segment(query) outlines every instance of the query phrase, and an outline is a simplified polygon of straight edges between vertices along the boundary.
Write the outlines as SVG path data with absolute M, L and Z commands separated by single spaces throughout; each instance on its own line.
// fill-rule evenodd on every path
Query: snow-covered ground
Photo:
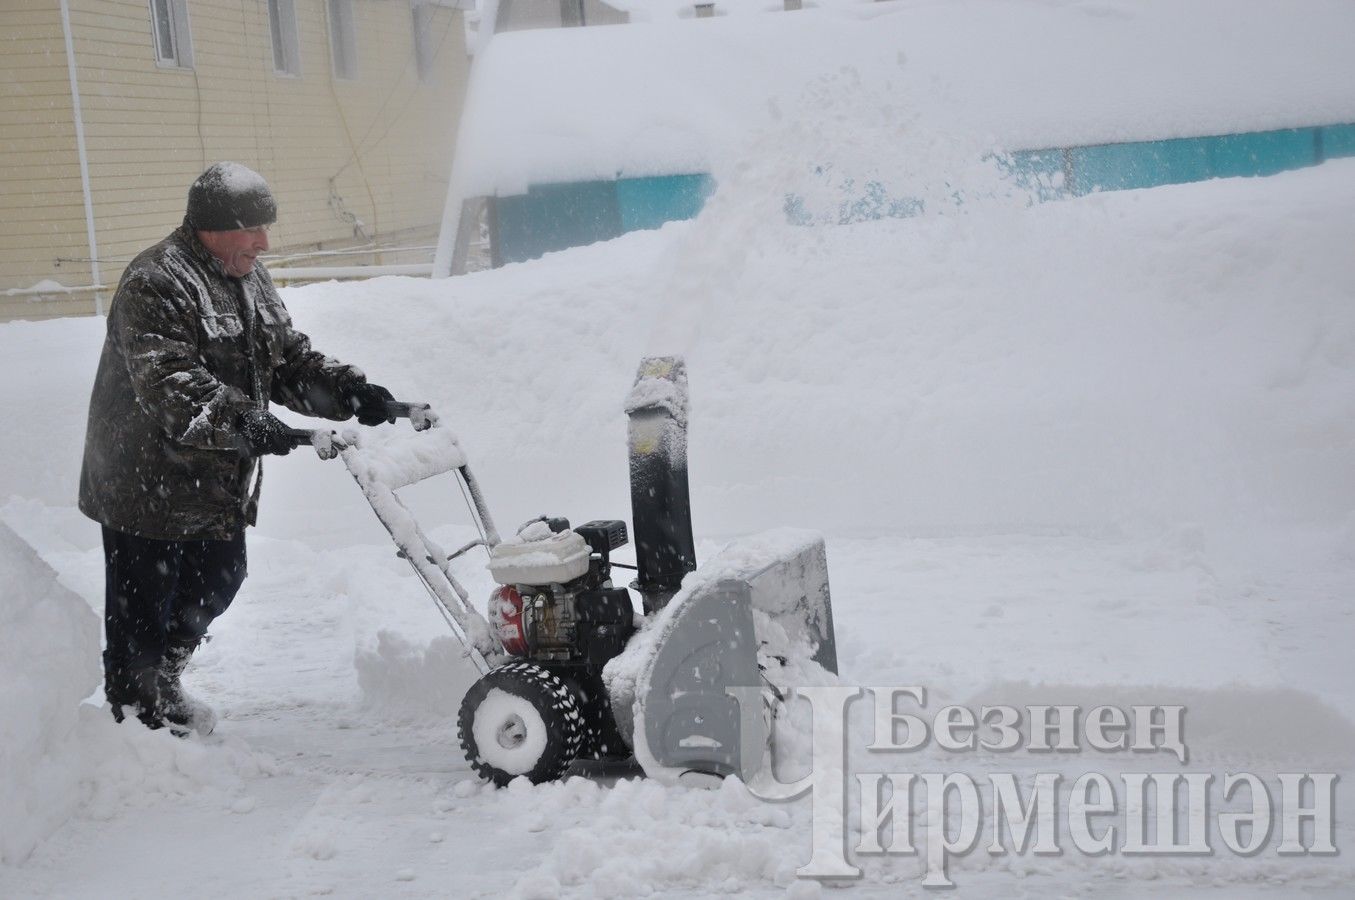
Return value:
M 1355 161 L 1268 178 L 1206 183 L 1037 205 L 977 200 L 947 214 L 834 228 L 788 227 L 756 166 L 728 181 L 699 220 L 447 282 L 400 279 L 289 289 L 284 299 L 319 348 L 356 363 L 403 398 L 428 400 L 460 434 L 502 524 L 542 513 L 628 517 L 622 403 L 643 353 L 685 353 L 692 387 L 691 480 L 700 555 L 708 559 L 727 537 L 784 523 L 826 532 L 844 680 L 855 685 L 925 685 L 930 712 L 946 704 L 1186 704 L 1189 765 L 1158 755 L 949 754 L 932 747 L 870 771 L 1081 771 L 1350 772 L 1355 731 L 1355 467 Z M 0 896 L 442 896 L 595 897 L 817 894 L 818 884 L 793 877 L 810 856 L 810 803 L 764 804 L 733 781 L 716 791 L 662 787 L 627 770 L 495 792 L 472 776 L 454 739 L 454 711 L 470 676 L 431 605 L 340 466 L 303 451 L 270 463 L 261 525 L 250 537 L 250 579 L 186 677 L 224 716 L 213 738 L 183 740 L 125 725 L 70 698 L 96 689 L 92 642 L 103 592 L 98 529 L 73 509 L 85 409 L 103 323 L 76 319 L 0 326 L 0 404 L 8 418 L 0 516 L 33 550 L 7 543 L 5 601 L 0 670 L 7 682 L 0 771 L 6 795 L 33 805 L 5 816 Z M 968 854 L 950 867 L 963 896 L 1347 895 L 1355 873 L 1342 858 L 1279 857 L 1272 846 L 1256 857 L 1144 858 Z M 863 858 L 854 896 L 921 893 L 917 857 Z M 416 490 L 414 504 L 448 546 L 470 531 L 449 485 Z M 491 588 L 479 561 L 463 560 L 460 573 L 478 598 Z M 1337 846 L 1353 840 L 1345 787 L 1338 788 Z M 60 576 L 45 588 L 35 553 Z

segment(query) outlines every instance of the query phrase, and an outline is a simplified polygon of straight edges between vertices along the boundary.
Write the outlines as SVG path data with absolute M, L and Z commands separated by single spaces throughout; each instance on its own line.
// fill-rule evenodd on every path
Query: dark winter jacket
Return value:
M 266 408 L 270 399 L 299 412 L 342 420 L 353 414 L 343 401 L 345 391 L 365 380 L 361 372 L 311 350 L 308 337 L 297 331 L 262 264 L 243 278 L 231 278 L 186 225 L 135 258 L 123 274 L 109 311 L 106 336 L 91 398 L 78 505 L 87 516 L 117 531 L 155 539 L 227 539 L 254 522 L 260 477 L 251 479 L 258 462 L 243 455 L 236 428 L 239 412 L 250 407 Z

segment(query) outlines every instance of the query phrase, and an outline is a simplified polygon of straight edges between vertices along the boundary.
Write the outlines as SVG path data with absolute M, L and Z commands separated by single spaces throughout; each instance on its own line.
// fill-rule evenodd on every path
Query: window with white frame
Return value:
M 273 52 L 274 71 L 279 74 L 297 76 L 301 74 L 299 41 L 294 0 L 268 0 L 268 10 Z
M 355 79 L 358 73 L 355 31 L 352 0 L 328 0 L 328 14 L 330 43 L 334 75 L 342 79 Z
M 151 22 L 157 63 L 162 66 L 191 68 L 193 64 L 192 48 L 186 0 L 150 0 Z
M 437 36 L 434 32 L 434 10 L 431 5 L 415 1 L 412 8 L 415 58 L 418 77 L 422 80 L 428 80 L 433 72 L 437 46 Z

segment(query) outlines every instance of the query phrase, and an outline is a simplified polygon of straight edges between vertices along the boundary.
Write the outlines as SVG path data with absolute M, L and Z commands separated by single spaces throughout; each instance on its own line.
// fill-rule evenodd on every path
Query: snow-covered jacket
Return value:
M 254 523 L 260 477 L 251 479 L 258 462 L 243 454 L 236 426 L 240 411 L 252 407 L 266 409 L 270 399 L 299 412 L 343 421 L 352 415 L 343 393 L 365 379 L 361 372 L 312 350 L 307 336 L 296 330 L 264 267 L 258 263 L 245 278 L 231 278 L 186 225 L 136 257 L 123 274 L 109 310 L 106 336 L 91 398 L 79 495 L 80 509 L 91 518 L 115 530 L 158 540 L 227 539 Z

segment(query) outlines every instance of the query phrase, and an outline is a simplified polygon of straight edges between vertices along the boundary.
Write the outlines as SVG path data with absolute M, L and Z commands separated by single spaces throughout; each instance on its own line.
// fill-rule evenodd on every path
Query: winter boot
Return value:
M 162 711 L 165 719 L 173 725 L 194 730 L 204 737 L 214 730 L 217 717 L 211 707 L 187 692 L 181 682 L 181 676 L 198 644 L 197 640 L 185 641 L 170 641 L 158 670 L 158 686 Z
M 113 716 L 120 724 L 129 712 L 150 729 L 159 729 L 165 725 L 161 706 L 160 677 L 159 669 L 149 667 L 133 670 L 107 672 L 105 678 L 105 691 Z

